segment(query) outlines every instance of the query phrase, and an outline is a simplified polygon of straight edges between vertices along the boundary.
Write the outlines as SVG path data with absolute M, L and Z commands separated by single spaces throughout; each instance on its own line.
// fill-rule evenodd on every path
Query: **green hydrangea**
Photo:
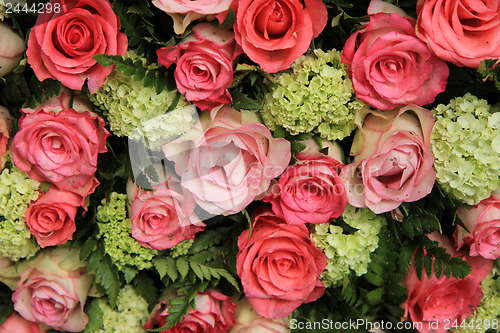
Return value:
M 490 107 L 486 100 L 480 99 L 468 93 L 464 96 L 451 100 L 448 105 L 439 104 L 433 111 L 436 121 L 431 136 L 431 147 L 435 156 L 434 167 L 436 171 L 436 179 L 446 192 L 469 205 L 473 205 L 490 196 L 491 192 L 500 186 L 500 114 L 499 109 Z
M 357 208 L 347 205 L 340 219 L 349 226 L 357 230 L 351 234 L 344 234 L 342 227 L 333 223 L 315 224 L 311 233 L 311 238 L 317 247 L 323 250 L 327 257 L 327 266 L 320 278 L 326 287 L 335 286 L 353 271 L 358 277 L 366 273 L 368 265 L 371 261 L 370 254 L 378 248 L 378 234 L 381 228 L 385 223 L 385 219 L 366 208 Z
M 4 169 L 0 175 L 0 257 L 8 257 L 12 260 L 16 261 L 22 258 L 28 258 L 34 256 L 40 248 L 32 236 L 25 219 L 25 214 L 29 204 L 38 198 L 39 194 L 38 190 L 40 183 L 28 177 L 26 173 L 14 167 L 11 169 Z
M 114 69 L 106 79 L 104 85 L 93 95 L 88 96 L 92 102 L 108 111 L 107 117 L 109 122 L 111 131 L 118 136 L 128 136 L 135 140 L 140 139 L 140 131 L 137 130 L 143 122 L 165 114 L 172 102 L 179 98 L 178 91 L 165 89 L 159 94 L 157 93 L 154 85 L 146 87 L 145 79 L 136 81 L 133 76 L 127 75 Z M 128 51 L 123 58 L 129 58 L 134 60 L 141 59 L 145 67 L 147 63 L 146 58 L 140 58 L 132 51 Z M 186 101 L 182 96 L 178 101 L 177 107 L 180 108 L 187 105 Z M 171 121 L 179 121 L 176 117 Z
M 189 239 L 191 240 L 185 240 L 177 244 L 177 245 L 170 249 L 170 257 L 175 258 L 179 257 L 180 256 L 186 255 L 191 247 L 194 241 L 194 239 Z
M 284 72 L 275 76 L 275 84 L 269 93 L 265 95 L 263 108 L 261 112 L 264 122 L 271 130 L 275 130 L 280 125 L 293 135 L 311 132 L 319 133 L 321 137 L 330 140 L 342 139 L 347 136 L 355 129 L 354 116 L 356 111 L 365 105 L 356 98 L 349 78 L 344 65 L 341 63 L 340 52 L 333 50 L 326 52 L 316 48 L 313 55 L 306 55 L 296 60 L 292 67 L 292 71 Z
M 494 267 L 484 280 L 481 283 L 481 288 L 484 294 L 480 304 L 473 314 L 469 317 L 463 326 L 452 331 L 460 333 L 479 332 L 483 333 L 488 331 L 488 327 L 493 328 L 495 332 L 499 331 L 500 325 L 500 270 Z M 496 329 L 492 326 L 496 321 Z
M 148 332 L 142 327 L 149 318 L 148 304 L 147 301 L 136 293 L 132 286 L 127 285 L 120 290 L 117 303 L 116 311 L 110 307 L 106 298 L 100 298 L 93 300 L 89 308 L 89 321 L 91 329 L 85 329 L 84 333 L 143 333 Z M 96 323 L 101 324 L 98 329 L 94 329 Z
M 136 266 L 139 270 L 151 268 L 153 266 L 151 261 L 159 251 L 142 247 L 131 235 L 131 221 L 127 216 L 127 195 L 114 192 L 110 194 L 109 203 L 105 198 L 97 209 L 96 218 L 98 222 L 99 231 L 98 238 L 103 238 L 106 252 L 109 254 L 112 260 L 121 271 L 126 266 Z

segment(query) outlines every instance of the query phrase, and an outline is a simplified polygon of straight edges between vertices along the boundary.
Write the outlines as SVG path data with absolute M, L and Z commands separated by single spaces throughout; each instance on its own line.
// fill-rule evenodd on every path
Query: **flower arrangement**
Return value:
M 40 333 L 59 332 L 421 332 L 499 332 L 500 321 L 500 1 L 458 0 L 24 0 L 0 1 L 0 332 Z

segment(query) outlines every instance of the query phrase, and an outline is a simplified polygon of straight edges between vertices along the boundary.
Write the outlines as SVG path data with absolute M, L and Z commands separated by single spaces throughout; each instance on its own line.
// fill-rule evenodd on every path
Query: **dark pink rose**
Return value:
M 90 93 L 94 93 L 100 88 L 111 71 L 113 67 L 104 67 L 98 64 L 92 57 L 98 54 L 117 55 L 123 55 L 127 49 L 128 43 L 126 35 L 120 32 L 120 24 L 118 16 L 113 12 L 112 5 L 106 0 L 55 0 L 51 1 L 53 11 L 46 10 L 39 14 L 36 22 L 29 36 L 27 54 L 28 61 L 40 81 L 50 78 L 60 81 L 64 86 L 76 90 L 81 90 L 86 80 Z
M 294 61 L 307 51 L 313 38 L 317 37 L 327 24 L 328 14 L 325 6 L 321 0 L 241 0 L 236 2 L 236 21 L 234 26 L 236 42 L 242 47 L 244 53 L 248 55 L 250 59 L 260 65 L 265 71 L 272 73 L 289 68 Z
M 28 321 L 22 317 L 15 313 L 12 313 L 5 321 L 4 323 L 0 325 L 0 333 L 45 333 L 49 331 L 46 329 L 41 329 L 38 323 Z
M 309 236 L 309 229 L 304 225 L 290 225 L 281 217 L 274 214 L 269 208 L 261 212 L 252 219 L 253 225 L 251 235 L 249 230 L 245 230 L 238 238 L 237 272 L 241 280 L 245 295 L 258 314 L 266 318 L 274 319 L 287 317 L 301 304 L 314 301 L 323 295 L 325 288 L 318 278 L 325 268 L 327 263 L 326 255 L 314 245 Z
M 459 66 L 477 68 L 482 60 L 500 58 L 500 1 L 460 0 L 418 0 L 417 5 L 417 35 L 428 44 L 432 51 L 441 59 L 452 62 Z
M 370 21 L 359 30 L 350 36 L 345 45 L 341 54 L 342 62 L 348 65 L 348 72 L 351 79 L 356 96 L 366 103 L 376 108 L 385 110 L 410 104 L 423 105 L 432 103 L 437 95 L 445 90 L 449 72 L 447 64 L 434 55 L 425 43 L 415 36 L 415 20 L 395 14 L 378 13 L 370 17 Z
M 234 32 L 220 28 L 210 23 L 199 23 L 193 27 L 192 33 L 175 46 L 168 46 L 157 51 L 159 63 L 169 67 L 175 63 L 176 67 L 174 74 L 177 87 L 180 93 L 185 94 L 186 99 L 192 102 L 202 110 L 211 109 L 222 104 L 232 104 L 232 98 L 228 90 L 233 80 L 233 63 L 239 51 L 234 39 Z
M 200 333 L 215 333 L 226 332 L 235 324 L 234 316 L 236 305 L 232 302 L 231 298 L 220 293 L 214 290 L 210 290 L 206 292 L 196 294 L 194 299 L 195 303 L 195 307 L 190 309 L 188 313 L 179 324 L 171 328 L 160 332 L 165 333 L 181 333 L 185 332 Z M 150 319 L 144 326 L 145 329 L 150 329 L 162 327 L 165 323 L 165 319 L 168 315 L 168 301 L 159 303 L 155 311 Z
M 500 193 L 497 192 L 487 199 L 483 200 L 478 204 L 469 209 L 463 206 L 459 208 L 457 212 L 458 216 L 465 224 L 469 232 L 458 225 L 456 230 L 455 237 L 459 249 L 468 245 L 470 249 L 469 256 L 480 256 L 485 258 L 494 260 L 500 257 Z
M 461 323 L 469 317 L 475 310 L 481 301 L 483 294 L 480 284 L 488 274 L 494 262 L 480 257 L 470 258 L 454 252 L 450 240 L 439 234 L 431 234 L 429 238 L 437 241 L 448 250 L 450 254 L 462 257 L 467 260 L 472 269 L 471 273 L 462 280 L 453 277 L 449 278 L 444 275 L 439 279 L 432 273 L 431 278 L 427 277 L 426 273 L 422 273 L 422 280 L 418 279 L 413 263 L 402 283 L 407 289 L 408 299 L 401 305 L 405 311 L 405 318 L 422 324 L 418 330 L 422 333 L 439 333 L 446 332 L 445 324 L 456 322 Z M 430 326 L 431 322 L 434 326 L 437 321 L 437 328 Z
M 430 193 L 435 181 L 435 173 L 433 169 L 434 156 L 430 148 L 430 134 L 434 125 L 434 119 L 431 111 L 412 105 L 398 109 L 400 110 L 377 111 L 366 108 L 359 111 L 356 117 L 356 123 L 359 127 L 355 134 L 350 154 L 355 156 L 353 163 L 346 165 L 342 170 L 340 176 L 344 182 L 347 192 L 347 199 L 349 204 L 356 207 L 366 207 L 378 214 L 390 211 L 396 208 L 403 202 L 412 202 L 420 199 Z
M 166 158 L 174 162 L 176 173 L 180 176 L 182 186 L 192 193 L 197 204 L 211 214 L 222 214 L 226 215 L 238 213 L 258 196 L 266 192 L 270 185 L 271 180 L 283 173 L 291 159 L 290 144 L 287 140 L 273 138 L 271 132 L 260 123 L 254 112 L 239 112 L 227 104 L 220 108 L 213 109 L 211 113 L 203 112 L 200 117 L 200 121 L 189 131 L 179 138 L 167 144 L 163 148 Z
M 42 248 L 50 246 L 63 244 L 72 239 L 73 234 L 76 230 L 75 219 L 76 213 L 82 202 L 82 197 L 72 192 L 59 190 L 52 186 L 47 193 L 43 194 L 34 202 L 29 205 L 25 215 L 27 224 L 31 232 L 35 237 L 38 243 Z
M 106 142 L 109 133 L 104 127 L 104 120 L 88 111 L 80 110 L 81 104 L 74 105 L 78 110 L 64 104 L 66 94 L 62 93 L 57 100 L 36 109 L 22 109 L 23 113 L 19 121 L 19 130 L 14 137 L 11 148 L 13 162 L 21 170 L 27 172 L 30 177 L 39 181 L 46 181 L 55 185 L 61 190 L 68 190 L 79 191 L 78 187 L 87 186 L 90 181 L 90 186 L 95 188 L 93 179 L 96 171 L 98 154 L 107 151 Z
M 193 239 L 196 233 L 203 230 L 205 226 L 195 214 L 194 209 L 196 205 L 192 197 L 189 192 L 183 190 L 178 181 L 170 178 L 166 183 L 155 185 L 152 191 L 147 191 L 136 187 L 131 206 L 132 236 L 143 246 L 158 250 L 163 250 L 168 249 L 187 239 Z
M 44 323 L 53 328 L 58 330 L 72 332 L 79 332 L 83 330 L 88 322 L 88 318 L 84 311 L 85 303 L 94 277 L 87 274 L 85 264 L 79 260 L 79 249 L 66 247 L 56 247 L 50 250 L 44 250 L 34 259 L 29 262 L 27 266 L 21 273 L 21 278 L 18 284 L 18 288 L 12 295 L 15 310 L 23 317 L 30 321 Z
M 289 167 L 281 176 L 278 183 L 270 190 L 271 194 L 262 200 L 271 203 L 273 211 L 278 215 L 282 215 L 288 224 L 322 223 L 329 222 L 331 219 L 339 217 L 343 212 L 347 203 L 346 191 L 343 183 L 338 175 L 343 164 L 339 161 L 325 155 L 321 157 L 307 154 L 308 153 L 298 153 L 296 156 L 298 160 L 295 164 Z

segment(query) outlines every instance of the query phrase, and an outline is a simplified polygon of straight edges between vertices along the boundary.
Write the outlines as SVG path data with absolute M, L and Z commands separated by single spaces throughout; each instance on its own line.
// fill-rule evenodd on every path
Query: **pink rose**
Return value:
M 342 170 L 340 176 L 343 180 L 347 190 L 347 199 L 349 204 L 356 207 L 367 207 L 378 214 L 395 209 L 403 202 L 412 202 L 422 198 L 431 192 L 435 179 L 435 173 L 433 169 L 434 156 L 430 148 L 430 133 L 434 125 L 434 119 L 431 111 L 411 105 L 398 110 L 384 111 L 376 111 L 365 108 L 357 112 L 355 121 L 359 128 L 355 135 L 351 149 L 351 153 L 354 157 L 353 163 L 346 165 Z
M 88 322 L 88 318 L 84 311 L 84 306 L 94 277 L 87 274 L 85 264 L 79 261 L 79 248 L 57 247 L 50 250 L 43 250 L 21 273 L 21 279 L 18 283 L 18 288 L 12 295 L 15 310 L 26 319 L 30 321 L 42 322 L 58 330 L 73 332 L 79 332 L 83 330 Z
M 27 172 L 30 177 L 36 180 L 50 182 L 62 190 L 75 190 L 84 185 L 92 184 L 97 167 L 98 154 L 107 151 L 106 144 L 106 139 L 109 133 L 104 127 L 104 122 L 100 117 L 92 115 L 89 111 L 80 112 L 65 105 L 65 92 L 51 104 L 39 107 L 35 110 L 27 109 L 21 109 L 24 113 L 19 120 L 19 130 L 14 137 L 11 148 L 13 162 L 21 170 Z M 80 103 L 74 107 L 81 107 Z
M 136 239 L 142 246 L 158 250 L 165 250 L 173 247 L 182 241 L 188 239 L 193 239 L 196 233 L 203 230 L 205 226 L 195 214 L 194 209 L 196 205 L 191 195 L 187 191 L 183 191 L 178 181 L 170 178 L 167 182 L 153 186 L 153 191 L 147 191 L 139 188 L 133 196 L 131 207 L 132 237 Z
M 0 77 L 2 77 L 9 73 L 16 68 L 21 60 L 26 49 L 26 43 L 8 24 L 4 22 L 0 22 Z
M 0 333 L 45 333 L 49 331 L 46 329 L 41 329 L 38 323 L 31 322 L 26 320 L 17 314 L 13 312 L 5 321 L 0 327 Z
M 267 209 L 252 218 L 253 225 L 251 235 L 247 229 L 238 238 L 237 272 L 241 280 L 245 295 L 258 314 L 266 318 L 274 319 L 287 317 L 301 304 L 314 301 L 323 295 L 325 288 L 319 279 L 320 275 L 326 267 L 327 261 L 326 255 L 314 245 L 309 236 L 309 229 L 304 225 L 290 225 L 281 217 L 275 215 L 271 210 Z
M 471 248 L 469 254 L 472 256 L 480 256 L 489 259 L 496 259 L 500 257 L 500 192 L 495 194 L 469 209 L 463 206 L 460 207 L 457 212 L 458 216 L 465 224 L 470 233 L 458 225 L 454 235 L 459 249 L 467 245 Z
M 158 8 L 165 12 L 170 16 L 171 16 L 174 22 L 174 30 L 176 34 L 183 34 L 187 26 L 194 20 L 202 19 L 213 20 L 216 16 L 220 23 L 222 23 L 233 0 L 201 0 L 196 1 L 186 0 L 173 1 L 169 0 L 153 0 L 152 3 Z
M 295 225 L 309 223 L 324 223 L 340 216 L 343 212 L 347 203 L 346 191 L 343 183 L 338 175 L 343 164 L 337 160 L 327 156 L 320 157 L 301 152 L 295 155 L 298 159 L 297 163 L 289 167 L 281 176 L 277 185 L 273 187 L 270 195 L 265 197 L 263 201 L 271 203 L 274 213 L 283 216 L 287 223 Z
M 289 68 L 294 61 L 307 51 L 313 38 L 317 37 L 326 25 L 328 17 L 327 9 L 321 0 L 241 0 L 234 3 L 237 5 L 236 20 L 234 27 L 236 41 L 242 48 L 244 53 L 248 55 L 251 60 L 259 64 L 265 71 L 272 73 Z
M 34 202 L 29 205 L 25 215 L 27 224 L 31 232 L 35 237 L 38 243 L 42 248 L 50 246 L 63 244 L 72 239 L 73 233 L 76 231 L 75 218 L 77 211 L 83 199 L 78 195 L 68 191 L 62 191 L 52 186 L 47 193 L 43 194 Z
M 236 323 L 229 331 L 229 333 L 290 333 L 290 328 L 286 319 L 270 319 L 260 316 L 253 308 L 244 296 L 242 299 L 236 302 L 236 310 L 235 317 Z
M 202 110 L 211 109 L 220 104 L 232 104 L 232 98 L 228 90 L 233 80 L 233 63 L 238 52 L 233 32 L 217 27 L 210 23 L 199 23 L 193 27 L 192 33 L 175 46 L 168 46 L 157 51 L 159 63 L 168 67 L 175 63 L 176 67 L 174 74 L 177 87 L 180 93 L 185 94 L 186 99 L 192 102 Z
M 180 176 L 182 186 L 193 194 L 195 200 L 201 208 L 212 214 L 231 214 L 238 213 L 257 197 L 269 188 L 271 180 L 281 174 L 286 168 L 290 160 L 290 143 L 283 139 L 275 139 L 267 128 L 259 122 L 257 116 L 251 112 L 239 112 L 229 106 L 224 106 L 213 110 L 210 115 L 206 112 L 200 116 L 200 122 L 184 135 L 163 147 L 166 158 L 175 163 L 175 171 Z M 213 121 L 209 120 L 211 116 L 215 117 Z
M 111 71 L 113 67 L 104 67 L 98 64 L 92 57 L 98 54 L 117 55 L 123 55 L 127 49 L 128 43 L 126 35 L 119 32 L 120 24 L 118 16 L 113 12 L 112 5 L 106 0 L 95 1 L 87 0 L 53 0 L 51 3 L 54 10 L 50 11 L 47 10 L 38 15 L 34 28 L 31 30 L 28 41 L 27 58 L 37 77 L 41 81 L 50 78 L 60 81 L 64 86 L 76 90 L 81 90 L 86 80 L 90 93 L 94 93 L 100 88 Z
M 379 13 L 370 17 L 369 23 L 350 36 L 345 45 L 341 54 L 342 62 L 348 65 L 348 72 L 353 84 L 353 88 L 358 98 L 376 108 L 384 110 L 410 104 L 425 105 L 433 102 L 437 94 L 444 91 L 446 87 L 449 71 L 446 63 L 434 55 L 429 49 L 426 44 L 416 37 L 413 19 L 394 14 Z
M 408 298 L 402 305 L 405 311 L 405 317 L 413 322 L 423 323 L 418 330 L 422 333 L 429 333 L 433 332 L 440 333 L 448 331 L 444 328 L 445 322 L 453 323 L 456 319 L 459 324 L 469 317 L 475 310 L 481 301 L 483 294 L 480 283 L 487 275 L 491 269 L 493 262 L 479 257 L 466 259 L 472 268 L 471 273 L 462 280 L 453 277 L 449 278 L 444 275 L 438 280 L 433 271 L 430 279 L 424 272 L 422 275 L 422 281 L 418 279 L 413 263 L 402 283 L 407 289 Z M 430 235 L 430 238 L 438 241 L 454 256 L 455 254 L 448 239 L 441 235 Z M 431 326 L 431 322 L 434 326 L 437 321 L 437 327 Z
M 459 66 L 477 68 L 482 60 L 500 58 L 500 1 L 455 0 L 418 0 L 417 5 L 417 36 L 427 42 L 432 51 L 441 59 L 452 62 Z
M 194 308 L 190 308 L 188 314 L 184 316 L 183 320 L 175 326 L 162 332 L 165 333 L 180 333 L 184 332 L 201 333 L 212 333 L 227 332 L 230 327 L 234 325 L 234 314 L 236 306 L 232 301 L 230 297 L 224 295 L 214 290 L 210 290 L 206 292 L 196 294 L 194 299 L 195 303 Z M 168 315 L 168 301 L 160 303 L 150 319 L 144 326 L 145 329 L 150 329 L 162 327 L 165 323 L 165 319 Z
M 6 160 L 3 156 L 6 152 L 8 148 L 9 140 L 11 136 L 11 122 L 13 118 L 8 110 L 2 106 L 0 106 L 0 163 L 2 170 Z

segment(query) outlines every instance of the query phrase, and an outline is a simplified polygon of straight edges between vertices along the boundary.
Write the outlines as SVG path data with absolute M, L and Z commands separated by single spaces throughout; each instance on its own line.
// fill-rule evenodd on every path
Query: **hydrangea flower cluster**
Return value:
M 488 105 L 487 101 L 467 93 L 462 97 L 451 100 L 448 105 L 439 104 L 433 111 L 436 121 L 431 136 L 431 145 L 435 158 L 434 167 L 436 171 L 436 179 L 443 186 L 444 190 L 460 200 L 470 205 L 476 204 L 490 196 L 491 192 L 500 186 L 500 114 L 499 110 Z
M 326 223 L 314 225 L 311 235 L 311 238 L 317 247 L 323 250 L 328 259 L 327 266 L 320 278 L 326 287 L 336 286 L 341 280 L 353 271 L 358 277 L 366 273 L 368 265 L 371 261 L 370 254 L 377 249 L 379 240 L 378 235 L 381 228 L 385 223 L 383 216 L 374 213 L 368 209 L 364 208 L 357 208 L 347 205 L 340 219 L 352 228 L 357 229 L 353 234 L 344 234 L 341 226 Z
M 500 270 L 496 267 L 493 268 L 486 278 L 481 283 L 481 288 L 484 294 L 480 304 L 472 315 L 468 319 L 464 326 L 453 330 L 457 333 L 467 333 L 471 331 L 470 327 L 474 327 L 474 332 L 483 333 L 488 331 L 488 327 L 492 327 L 493 320 L 500 321 L 500 289 L 498 285 L 500 281 Z M 477 323 L 483 323 L 483 325 L 477 325 Z M 487 325 L 488 322 L 491 325 Z
M 25 213 L 30 202 L 36 200 L 39 195 L 38 190 L 40 183 L 28 177 L 26 173 L 21 171 L 15 167 L 11 169 L 4 169 L 0 175 L 0 257 L 8 257 L 12 260 L 16 261 L 22 258 L 28 258 L 33 256 L 40 249 L 33 237 L 26 223 Z
M 101 329 L 95 330 L 85 330 L 84 333 L 109 333 L 113 332 L 128 333 L 143 333 L 147 331 L 142 327 L 149 318 L 148 303 L 144 298 L 136 293 L 132 286 L 127 285 L 120 290 L 117 300 L 116 310 L 112 309 L 109 305 L 106 298 L 101 298 L 95 299 L 91 305 L 91 307 L 99 307 L 102 313 L 103 325 Z M 88 320 L 92 321 L 97 319 L 91 316 Z
M 109 254 L 112 260 L 121 271 L 126 266 L 135 266 L 140 270 L 152 267 L 152 259 L 158 252 L 158 251 L 142 247 L 131 235 L 131 221 L 127 216 L 127 195 L 112 192 L 108 203 L 104 198 L 97 210 L 96 217 L 98 222 L 99 230 L 98 238 L 103 238 L 106 252 Z
M 323 139 L 334 140 L 341 139 L 347 136 L 355 129 L 354 116 L 356 111 L 365 105 L 356 98 L 352 87 L 352 83 L 341 61 L 340 52 L 333 50 L 326 52 L 316 48 L 313 55 L 306 55 L 296 60 L 292 67 L 293 72 L 284 72 L 276 76 L 275 84 L 270 92 L 265 96 L 262 114 L 263 119 L 267 127 L 271 130 L 275 130 L 279 126 L 285 128 L 290 134 L 295 135 L 313 131 L 320 134 Z
M 158 95 L 155 86 L 145 87 L 145 79 L 136 81 L 133 76 L 128 76 L 119 71 L 114 70 L 107 78 L 103 86 L 93 95 L 89 96 L 90 100 L 98 106 L 103 108 L 108 111 L 107 116 L 111 131 L 118 136 L 133 136 L 132 139 L 139 139 L 140 132 L 137 130 L 143 122 L 164 114 L 172 103 L 178 96 L 177 90 L 171 90 L 165 89 Z M 148 64 L 145 58 L 139 58 L 133 51 L 128 51 L 124 57 L 134 60 L 141 59 L 144 65 Z M 178 108 L 188 105 L 184 98 L 180 98 L 177 105 Z M 179 121 L 178 117 L 174 117 L 171 121 Z M 180 124 L 175 123 L 176 126 Z
M 174 247 L 170 249 L 170 253 L 169 256 L 173 258 L 176 258 L 180 256 L 186 255 L 193 244 L 194 243 L 194 239 L 188 239 L 190 240 L 185 240 L 181 242 Z

